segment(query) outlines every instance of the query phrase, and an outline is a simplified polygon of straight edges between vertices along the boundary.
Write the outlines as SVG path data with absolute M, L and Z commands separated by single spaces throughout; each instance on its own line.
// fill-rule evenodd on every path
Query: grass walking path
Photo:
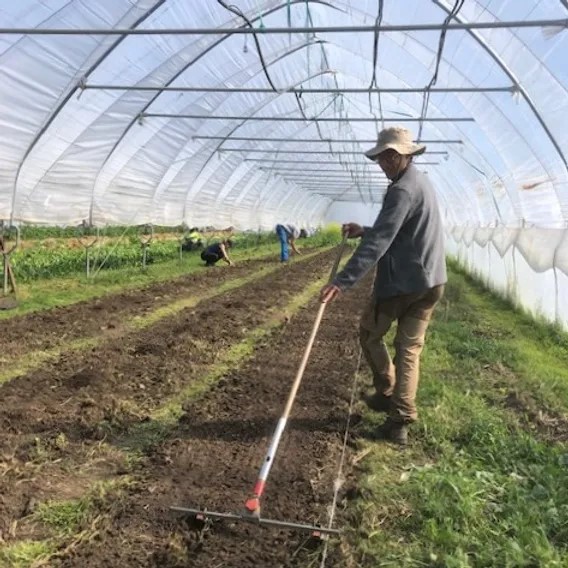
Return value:
M 420 422 L 411 428 L 411 446 L 403 451 L 373 439 L 371 434 L 384 417 L 366 410 L 359 430 L 370 453 L 360 463 L 357 497 L 348 504 L 346 524 L 352 526 L 347 535 L 348 565 L 408 567 L 567 567 L 568 559 L 568 336 L 551 326 L 538 323 L 514 310 L 452 266 L 445 301 L 441 304 L 429 330 L 423 358 L 419 398 Z

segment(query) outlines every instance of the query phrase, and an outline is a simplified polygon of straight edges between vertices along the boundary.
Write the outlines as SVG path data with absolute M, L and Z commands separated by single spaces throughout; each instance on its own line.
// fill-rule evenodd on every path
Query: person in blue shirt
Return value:
M 296 239 L 302 236 L 302 231 L 293 225 L 289 224 L 278 224 L 276 227 L 276 232 L 280 241 L 281 249 L 280 260 L 285 263 L 289 258 L 289 251 L 288 244 L 293 252 L 299 255 L 303 254 L 295 246 Z

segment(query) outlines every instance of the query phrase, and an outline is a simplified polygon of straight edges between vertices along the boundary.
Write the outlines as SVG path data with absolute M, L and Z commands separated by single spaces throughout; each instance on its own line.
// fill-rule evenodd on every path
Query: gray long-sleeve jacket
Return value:
M 404 294 L 419 293 L 437 285 L 444 284 L 447 280 L 442 222 L 434 189 L 426 175 L 419 171 L 411 163 L 401 177 L 390 185 L 385 196 L 382 208 L 373 226 L 366 229 L 361 242 L 343 270 L 336 277 L 332 282 L 343 290 L 350 288 L 366 274 L 371 268 L 377 265 L 377 275 L 375 281 L 374 296 L 378 300 Z

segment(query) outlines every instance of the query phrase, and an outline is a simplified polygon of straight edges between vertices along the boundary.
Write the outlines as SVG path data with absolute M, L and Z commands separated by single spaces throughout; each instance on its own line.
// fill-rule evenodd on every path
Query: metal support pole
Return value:
M 153 225 L 144 225 L 141 230 L 139 234 L 139 240 L 141 244 L 143 250 L 142 261 L 142 267 L 145 272 L 147 265 L 147 250 L 154 236 L 154 230 Z
M 421 162 L 414 162 L 412 163 L 416 166 L 433 165 L 440 165 L 440 162 L 428 161 L 425 161 Z M 264 168 L 271 171 L 273 170 L 270 168 Z M 276 160 L 276 164 L 277 163 L 280 161 Z M 304 163 L 303 161 L 300 163 Z
M 384 119 L 361 117 L 289 117 L 279 116 L 275 117 L 257 116 L 230 116 L 201 115 L 170 113 L 143 113 L 138 116 L 141 121 L 147 118 L 165 118 L 169 119 L 176 118 L 183 119 L 204 120 L 249 121 L 294 122 L 368 122 L 372 123 L 385 122 L 393 122 L 397 123 L 406 122 L 474 122 L 476 119 L 469 117 L 425 117 L 427 118 L 416 117 L 382 118 Z
M 280 138 L 258 137 L 234 136 L 235 137 L 218 136 L 194 135 L 191 140 L 210 140 L 237 141 L 270 142 L 280 143 L 284 142 L 303 143 L 352 143 L 375 144 L 377 139 L 325 139 L 303 138 Z M 437 140 L 419 140 L 423 144 L 463 144 L 463 140 L 451 139 L 441 139 Z
M 9 257 L 8 253 L 4 252 L 2 252 L 3 260 L 3 295 L 6 296 L 8 295 L 8 270 L 9 262 L 8 257 Z
M 324 150 L 299 150 L 271 149 L 241 148 L 221 148 L 218 153 L 229 152 L 238 152 L 261 153 L 276 153 L 280 155 L 283 154 L 304 154 L 308 155 L 310 154 L 355 155 L 361 156 L 362 152 L 352 151 L 346 151 L 340 150 L 336 151 Z M 425 151 L 422 155 L 447 155 L 448 151 Z
M 101 29 L 94 28 L 0 28 L 0 34 L 9 35 L 144 35 L 216 35 L 239 34 L 247 35 L 254 34 L 262 35 L 277 34 L 359 33 L 419 31 L 462 30 L 549 27 L 568 27 L 568 19 L 541 19 L 539 20 L 528 20 L 465 22 L 453 22 L 445 25 L 441 22 L 418 24 L 399 24 L 344 26 L 334 26 L 251 28 L 247 27 L 237 28 L 223 28 L 219 27 L 207 28 L 137 28 L 133 29 L 127 28 Z
M 331 174 L 325 175 L 319 175 L 311 173 L 304 173 L 300 171 L 292 172 L 287 172 L 275 171 L 272 173 L 288 179 L 298 179 L 310 181 L 311 180 L 324 180 L 341 182 L 345 182 L 349 181 L 365 183 L 387 183 L 387 179 L 383 177 L 368 176 L 340 175 Z
M 259 87 L 244 87 L 166 86 L 154 86 L 118 85 L 104 84 L 84 84 L 81 88 L 85 90 L 130 91 L 152 92 L 156 91 L 165 92 L 224 93 L 274 93 L 274 89 Z M 312 88 L 308 87 L 300 89 L 293 87 L 277 90 L 282 94 L 370 94 L 380 94 L 425 93 L 426 87 L 386 88 L 357 88 L 353 87 L 335 88 Z M 429 93 L 489 93 L 516 92 L 516 86 L 495 86 L 493 87 L 433 87 L 429 89 Z
M 337 166 L 341 166 L 341 163 L 334 161 L 327 161 L 324 157 L 320 160 L 283 160 L 279 158 L 247 158 L 242 161 L 247 162 L 253 162 L 277 164 L 295 164 L 300 166 L 304 164 L 319 164 L 326 167 L 334 165 Z M 358 166 L 370 168 L 372 165 L 369 160 L 363 161 L 351 162 L 347 165 L 350 167 Z M 347 171 L 343 167 L 341 171 Z
M 370 172 L 366 172 L 339 170 L 315 169 L 289 168 L 262 168 L 263 171 L 278 174 L 284 176 L 292 175 L 296 174 L 301 175 L 308 174 L 308 177 L 348 178 L 353 179 L 366 179 L 383 181 L 387 178 Z M 311 175 L 316 173 L 325 174 L 322 176 Z
M 17 294 L 17 288 L 14 274 L 11 266 L 10 257 L 13 252 L 20 246 L 20 229 L 16 226 L 6 226 L 2 221 L 2 231 L 0 235 L 0 253 L 2 254 L 3 268 L 3 297 L 6 298 L 9 293 L 10 286 L 15 297 Z M 4 309 L 16 307 L 16 302 L 0 306 Z M 11 245 L 7 243 L 15 236 Z
M 306 188 L 313 187 L 317 188 L 322 187 L 332 188 L 341 187 L 356 187 L 368 189 L 375 189 L 386 188 L 387 184 L 373 184 L 366 182 L 362 183 L 358 183 L 355 181 L 314 180 L 303 181 L 301 180 L 288 180 L 290 181 L 294 181 L 298 186 Z
M 179 247 L 179 257 L 180 265 L 183 261 L 183 245 L 185 241 L 186 235 L 190 234 L 185 229 L 185 225 L 182 224 L 181 229 L 181 234 L 179 238 L 178 237 Z
M 96 230 L 96 235 L 89 240 L 89 235 L 82 235 L 77 238 L 85 250 L 85 264 L 86 278 L 89 279 L 91 274 L 91 257 L 90 252 L 92 247 L 98 242 L 100 234 L 99 231 L 99 227 Z

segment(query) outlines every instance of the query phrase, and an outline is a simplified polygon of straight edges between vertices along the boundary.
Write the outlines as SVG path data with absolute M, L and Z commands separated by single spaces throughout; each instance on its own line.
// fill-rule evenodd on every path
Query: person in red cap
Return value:
M 378 436 L 405 445 L 408 439 L 408 425 L 417 419 L 416 396 L 419 379 L 419 362 L 425 339 L 425 334 L 435 306 L 441 298 L 447 280 L 442 222 L 435 191 L 427 176 L 412 165 L 413 157 L 422 154 L 426 148 L 414 142 L 411 132 L 403 128 L 395 127 L 381 130 L 376 146 L 366 153 L 367 157 L 378 164 L 390 181 L 381 210 L 373 226 L 364 228 L 354 222 L 343 225 L 343 232 L 350 238 L 362 237 L 361 242 L 344 268 L 331 283 L 322 288 L 321 301 L 330 302 L 358 282 L 371 268 L 377 267 L 372 297 L 362 316 L 360 327 L 360 340 L 364 355 L 372 370 L 375 394 L 367 399 L 367 404 L 375 410 L 388 412 L 387 420 L 379 429 Z M 398 324 L 395 340 L 395 361 L 391 359 L 383 338 L 396 320 Z

